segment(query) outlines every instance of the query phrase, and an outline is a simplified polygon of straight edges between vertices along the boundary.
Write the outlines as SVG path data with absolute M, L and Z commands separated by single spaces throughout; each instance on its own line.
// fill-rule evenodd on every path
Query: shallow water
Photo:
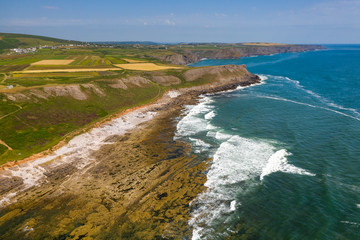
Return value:
M 327 46 L 329 50 L 300 53 L 291 53 L 245 58 L 238 60 L 204 60 L 193 66 L 233 64 L 246 64 L 249 70 L 260 75 L 263 80 L 263 84 L 220 94 L 204 96 L 198 105 L 188 107 L 186 116 L 178 123 L 176 138 L 191 142 L 195 152 L 213 158 L 213 162 L 207 173 L 206 192 L 202 193 L 192 204 L 192 220 L 188 223 L 194 228 L 193 239 L 349 239 L 360 239 L 360 182 L 359 178 L 360 166 L 360 45 L 336 45 Z

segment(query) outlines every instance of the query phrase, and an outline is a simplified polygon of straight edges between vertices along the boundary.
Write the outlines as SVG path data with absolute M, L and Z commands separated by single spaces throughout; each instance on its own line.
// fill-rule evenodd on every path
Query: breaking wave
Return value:
M 252 186 L 260 184 L 264 181 L 264 177 L 276 172 L 281 172 L 311 176 L 315 175 L 301 168 L 294 166 L 288 162 L 287 157 L 291 155 L 286 149 L 279 149 L 276 144 L 270 140 L 246 138 L 226 131 L 220 127 L 216 126 L 213 121 L 217 116 L 214 100 L 211 96 L 203 96 L 200 100 L 198 105 L 185 107 L 186 116 L 180 120 L 177 126 L 176 139 L 183 139 L 191 142 L 195 153 L 207 154 L 208 157 L 213 157 L 213 161 L 207 172 L 207 180 L 205 184 L 207 190 L 198 196 L 191 204 L 194 210 L 192 212 L 192 219 L 188 222 L 193 228 L 193 240 L 200 239 L 205 239 L 213 233 L 211 226 L 235 214 L 236 208 L 242 204 L 236 200 L 236 194 L 242 191 L 245 193 Z

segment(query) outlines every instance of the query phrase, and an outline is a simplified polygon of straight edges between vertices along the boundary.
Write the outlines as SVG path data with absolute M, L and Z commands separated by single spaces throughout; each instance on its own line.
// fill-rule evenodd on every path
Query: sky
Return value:
M 234 0 L 208 1 L 198 0 L 101 0 L 0 0 L 0 32 L 33 34 L 82 41 L 151 41 L 167 43 L 186 42 L 266 42 L 289 43 L 316 43 L 320 44 L 331 43 L 360 43 L 360 0 Z

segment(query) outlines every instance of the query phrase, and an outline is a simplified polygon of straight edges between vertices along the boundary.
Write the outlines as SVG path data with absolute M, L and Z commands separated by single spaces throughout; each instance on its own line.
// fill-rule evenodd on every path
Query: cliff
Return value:
M 152 56 L 162 61 L 168 62 L 174 64 L 185 65 L 197 62 L 204 58 L 217 59 L 238 59 L 243 57 L 247 57 L 257 55 L 268 55 L 281 53 L 296 52 L 300 52 L 311 51 L 319 49 L 326 49 L 322 46 L 316 45 L 277 45 L 273 46 L 249 46 L 233 47 L 205 50 L 190 50 L 178 51 L 178 53 L 171 54 L 163 56 Z

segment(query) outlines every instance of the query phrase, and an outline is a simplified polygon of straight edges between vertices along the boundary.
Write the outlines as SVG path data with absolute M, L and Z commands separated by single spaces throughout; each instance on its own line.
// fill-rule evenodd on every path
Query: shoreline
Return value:
M 155 230 L 152 236 L 169 230 L 169 224 L 175 224 L 174 228 L 181 228 L 185 235 L 191 234 L 187 222 L 189 218 L 189 202 L 203 191 L 206 178 L 202 173 L 207 167 L 207 160 L 190 154 L 191 147 L 186 143 L 174 141 L 173 136 L 175 132 L 174 119 L 179 117 L 184 106 L 196 103 L 202 94 L 219 92 L 234 89 L 239 86 L 247 86 L 260 82 L 258 76 L 249 73 L 239 79 L 235 79 L 225 82 L 217 82 L 199 86 L 168 91 L 162 97 L 151 104 L 126 110 L 117 117 L 103 123 L 87 132 L 73 138 L 66 146 L 71 145 L 80 138 L 105 128 L 117 123 L 128 124 L 126 128 L 102 138 L 101 143 L 90 152 L 83 156 L 81 151 L 75 151 L 75 157 L 71 156 L 71 152 L 56 150 L 65 155 L 57 155 L 52 159 L 39 159 L 0 171 L 1 193 L 6 193 L 0 203 L 9 203 L 3 210 L 1 219 L 6 223 L 13 218 L 22 218 L 27 211 L 31 211 L 39 215 L 44 214 L 42 210 L 32 211 L 40 206 L 47 208 L 53 208 L 61 203 L 59 199 L 71 197 L 76 204 L 83 201 L 90 205 L 96 205 L 99 209 L 103 204 L 98 204 L 99 197 L 104 194 L 117 196 L 109 197 L 107 201 L 112 202 L 108 208 L 107 216 L 113 219 L 108 227 L 115 227 L 120 235 L 127 231 L 128 225 L 133 222 L 144 224 L 146 220 L 153 221 Z M 21 178 L 24 174 L 11 175 L 12 168 L 19 169 L 25 165 L 29 165 L 23 170 L 29 174 L 33 171 L 42 177 L 24 179 L 21 187 Z M 74 235 L 81 235 L 85 229 L 70 227 L 71 223 L 66 223 L 63 230 Z M 24 219 L 24 224 L 38 230 L 44 223 Z M 90 222 L 86 219 L 86 231 L 96 235 L 100 233 L 88 229 Z M 39 161 L 38 167 L 39 171 L 35 171 L 34 161 Z M 142 232 L 134 224 L 134 233 Z M 67 214 L 65 210 L 60 212 L 56 211 L 57 215 Z M 87 195 L 87 199 L 83 199 L 81 194 Z M 16 210 L 20 208 L 24 210 L 20 213 Z M 146 229 L 144 234 L 150 235 Z M 167 232 L 169 236 L 176 234 Z M 116 189 L 111 186 L 118 184 Z M 152 239 L 145 236 L 143 239 Z M 93 180 L 88 184 L 89 178 Z M 42 229 L 41 232 L 50 230 Z M 111 232 L 116 230 L 106 229 Z M 171 207 L 175 202 L 176 206 Z M 117 213 L 112 212 L 113 208 Z

